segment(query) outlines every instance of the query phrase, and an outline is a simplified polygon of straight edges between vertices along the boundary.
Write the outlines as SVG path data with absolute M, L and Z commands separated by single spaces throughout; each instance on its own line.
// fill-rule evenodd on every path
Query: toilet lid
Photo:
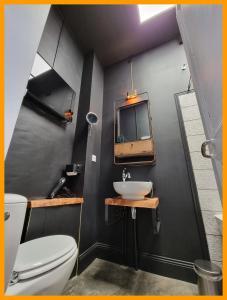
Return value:
M 77 249 L 77 245 L 73 237 L 62 235 L 53 235 L 32 240 L 24 243 L 20 245 L 18 251 L 14 268 L 14 271 L 20 274 L 20 279 L 25 279 L 29 277 L 37 275 L 41 273 L 41 269 L 47 271 L 52 268 L 57 266 L 62 263 L 73 255 Z

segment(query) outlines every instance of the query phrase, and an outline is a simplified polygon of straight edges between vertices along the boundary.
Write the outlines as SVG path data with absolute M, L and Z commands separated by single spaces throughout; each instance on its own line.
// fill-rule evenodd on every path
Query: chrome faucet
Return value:
M 124 168 L 122 172 L 122 181 L 125 182 L 127 178 L 130 179 L 131 179 L 131 175 L 130 172 L 126 172 L 126 168 Z

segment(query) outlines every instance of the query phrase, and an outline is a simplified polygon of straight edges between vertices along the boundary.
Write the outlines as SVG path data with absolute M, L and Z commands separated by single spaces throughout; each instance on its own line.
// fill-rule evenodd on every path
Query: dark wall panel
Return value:
M 78 109 L 77 124 L 75 133 L 73 150 L 72 155 L 72 163 L 78 163 L 83 166 L 83 170 L 78 176 L 70 178 L 70 184 L 71 190 L 79 196 L 83 196 L 84 181 L 85 173 L 86 156 L 88 137 L 88 124 L 86 121 L 86 115 L 89 111 L 89 109 L 91 98 L 91 93 L 92 77 L 94 54 L 90 54 L 85 57 L 84 62 L 82 75 L 82 79 L 80 93 L 79 104 Z
M 138 92 L 148 91 L 150 99 L 153 132 L 157 156 L 155 166 L 128 167 L 133 180 L 150 180 L 154 182 L 155 195 L 160 198 L 160 209 L 162 225 L 160 235 L 156 237 L 153 236 L 151 211 L 144 209 L 138 209 L 138 239 L 140 255 L 146 253 L 192 262 L 197 258 L 203 257 L 196 217 L 184 153 L 174 98 L 175 93 L 186 90 L 189 78 L 189 70 L 182 71 L 181 66 L 187 62 L 183 48 L 177 41 L 171 41 L 156 49 L 137 56 L 133 58 L 134 85 Z M 130 90 L 130 66 L 126 60 L 106 69 L 105 74 L 103 114 L 100 189 L 100 199 L 98 203 L 98 213 L 97 217 L 98 227 L 98 242 L 122 248 L 122 222 L 107 227 L 104 221 L 104 198 L 116 195 L 113 188 L 113 181 L 120 181 L 123 167 L 113 165 L 113 113 L 114 101 L 120 99 L 126 95 L 127 89 Z M 129 221 L 128 230 L 128 250 L 133 249 L 132 236 L 130 237 L 132 229 Z
M 6 160 L 5 167 L 5 188 L 6 192 L 17 193 L 25 196 L 31 198 L 47 197 L 50 192 L 58 180 L 62 175 L 66 164 L 70 163 L 72 152 L 72 144 L 74 136 L 75 126 L 75 121 L 66 128 L 60 126 L 47 117 L 41 115 L 32 109 L 22 105 L 19 115 L 13 137 Z
M 27 228 L 25 230 L 23 239 L 26 241 L 34 239 L 39 237 L 43 237 L 49 235 L 69 235 L 73 237 L 78 241 L 80 213 L 80 205 L 70 205 L 66 206 L 60 207 L 37 208 L 31 209 L 30 215 L 30 219 L 29 219 Z
M 97 241 L 97 217 L 96 204 L 100 201 L 98 192 L 100 171 L 101 153 L 101 145 L 102 123 L 103 97 L 104 74 L 102 67 L 94 54 L 93 63 L 92 79 L 91 90 L 91 94 L 89 110 L 95 113 L 98 117 L 98 121 L 96 125 L 92 126 L 90 133 L 88 137 L 86 157 L 85 176 L 83 193 L 85 201 L 83 209 L 84 209 L 84 218 L 82 219 L 81 246 L 82 251 L 86 249 Z M 92 155 L 96 155 L 96 162 L 92 161 Z
M 96 242 L 96 221 L 96 203 L 99 201 L 98 194 L 100 164 L 102 120 L 103 92 L 103 84 L 104 80 L 102 67 L 94 54 L 92 53 L 85 58 L 84 70 L 81 89 L 81 96 L 78 113 L 78 124 L 75 137 L 73 156 L 74 161 L 79 159 L 84 165 L 84 174 L 80 174 L 80 176 L 71 182 L 72 188 L 75 192 L 80 191 L 84 198 L 81 233 L 81 254 Z M 98 117 L 98 123 L 91 128 L 88 133 L 88 125 L 86 121 L 86 113 L 89 111 L 95 112 Z M 92 155 L 96 155 L 96 162 L 92 161 Z

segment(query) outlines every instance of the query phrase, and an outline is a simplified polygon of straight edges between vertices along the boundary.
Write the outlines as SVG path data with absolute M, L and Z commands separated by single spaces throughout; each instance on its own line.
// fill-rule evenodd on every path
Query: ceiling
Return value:
M 69 24 L 81 49 L 85 54 L 92 50 L 94 50 L 98 58 L 103 65 L 107 66 L 135 55 L 144 51 L 158 46 L 172 39 L 179 37 L 179 31 L 176 19 L 175 8 L 174 7 L 163 13 L 148 20 L 141 24 L 139 18 L 138 8 L 137 5 L 61 5 L 59 7 L 65 17 L 66 22 Z

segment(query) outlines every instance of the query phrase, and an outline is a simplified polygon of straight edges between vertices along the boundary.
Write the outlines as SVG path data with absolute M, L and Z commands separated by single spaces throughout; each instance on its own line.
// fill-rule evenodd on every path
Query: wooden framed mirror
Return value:
M 143 93 L 139 94 L 135 97 L 118 101 L 115 102 L 114 113 L 114 163 L 117 164 L 132 165 L 132 164 L 136 165 L 153 164 L 155 161 L 155 157 L 154 144 L 152 132 L 152 122 L 150 110 L 150 104 L 148 95 L 147 91 Z

